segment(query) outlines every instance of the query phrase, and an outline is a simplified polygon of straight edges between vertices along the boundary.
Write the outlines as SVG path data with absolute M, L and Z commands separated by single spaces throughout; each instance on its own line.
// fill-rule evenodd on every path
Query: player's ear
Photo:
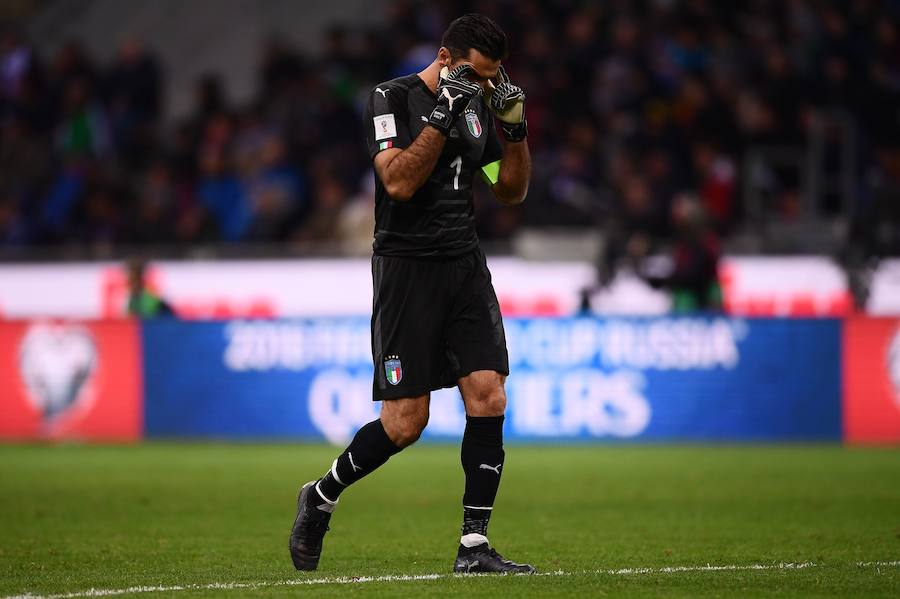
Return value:
M 438 52 L 438 62 L 441 67 L 449 67 L 452 61 L 452 57 L 451 54 L 447 48 L 442 46 Z

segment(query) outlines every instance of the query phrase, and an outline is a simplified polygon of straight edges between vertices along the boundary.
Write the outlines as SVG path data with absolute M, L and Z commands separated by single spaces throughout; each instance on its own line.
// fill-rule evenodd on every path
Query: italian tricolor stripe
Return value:
M 379 144 L 379 150 L 383 150 L 394 147 L 393 146 L 393 142 L 391 141 L 384 141 Z

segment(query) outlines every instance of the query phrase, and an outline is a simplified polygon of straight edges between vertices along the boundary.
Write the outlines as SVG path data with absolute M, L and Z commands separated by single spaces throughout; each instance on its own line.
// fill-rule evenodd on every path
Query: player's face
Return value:
M 470 64 L 476 72 L 470 79 L 474 82 L 477 83 L 488 92 L 488 81 L 497 77 L 501 61 L 492 59 L 486 56 L 474 49 L 470 49 L 468 56 L 464 57 L 460 57 L 451 61 L 448 68 L 452 69 L 463 64 Z

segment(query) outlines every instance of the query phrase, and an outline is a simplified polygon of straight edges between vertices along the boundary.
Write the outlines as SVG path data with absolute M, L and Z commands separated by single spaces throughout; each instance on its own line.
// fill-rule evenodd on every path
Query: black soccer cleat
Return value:
M 295 568 L 302 571 L 312 571 L 317 569 L 320 558 L 324 535 L 329 529 L 328 524 L 335 506 L 323 501 L 320 506 L 311 505 L 309 498 L 310 493 L 315 493 L 315 486 L 318 481 L 311 481 L 303 486 L 300 491 L 297 502 L 298 508 L 289 541 L 290 554 Z
M 502 556 L 487 543 L 482 544 L 469 548 L 460 544 L 453 572 L 466 574 L 473 573 L 523 574 L 536 574 L 535 568 L 528 564 L 519 564 L 506 559 Z

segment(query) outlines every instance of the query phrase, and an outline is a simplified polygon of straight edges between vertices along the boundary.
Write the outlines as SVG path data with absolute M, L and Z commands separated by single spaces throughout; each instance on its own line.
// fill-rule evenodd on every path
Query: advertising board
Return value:
M 825 319 L 760 320 L 717 317 L 682 317 L 674 318 L 639 318 L 505 319 L 512 372 L 507 382 L 508 406 L 506 433 L 508 439 L 566 441 L 609 440 L 773 441 L 782 440 L 839 440 L 841 432 L 840 321 Z M 157 320 L 144 325 L 144 361 L 147 435 L 228 438 L 322 438 L 342 444 L 360 427 L 377 416 L 378 405 L 371 401 L 372 372 L 368 318 L 334 318 L 326 319 L 184 323 Z M 465 422 L 463 407 L 456 389 L 433 393 L 431 416 L 424 438 L 459 438 Z
M 852 443 L 900 443 L 900 320 L 884 318 L 867 318 L 859 317 L 848 319 L 845 323 L 843 343 L 843 402 L 844 438 Z
M 367 316 L 371 309 L 371 269 L 369 259 L 323 259 L 154 262 L 148 272 L 149 286 L 169 301 L 183 319 L 199 319 Z M 732 315 L 826 317 L 845 316 L 853 309 L 844 273 L 831 259 L 815 257 L 724 257 L 719 267 L 726 311 Z M 54 317 L 77 318 L 117 318 L 124 314 L 127 291 L 126 279 L 121 263 L 82 263 L 76 264 L 0 265 L 0 319 Z M 501 308 L 506 316 L 573 316 L 578 312 L 582 289 L 595 285 L 595 267 L 588 261 L 540 262 L 497 256 L 488 259 Z M 591 303 L 595 313 L 604 315 L 665 315 L 672 307 L 668 294 L 623 269 L 607 287 L 596 290 Z M 891 298 L 893 278 L 875 273 L 870 304 L 882 314 L 900 314 L 900 303 Z
M 66 322 L 62 321 L 0 322 L 0 440 L 86 440 L 127 441 L 136 440 L 141 437 L 143 414 L 138 325 L 128 321 Z

